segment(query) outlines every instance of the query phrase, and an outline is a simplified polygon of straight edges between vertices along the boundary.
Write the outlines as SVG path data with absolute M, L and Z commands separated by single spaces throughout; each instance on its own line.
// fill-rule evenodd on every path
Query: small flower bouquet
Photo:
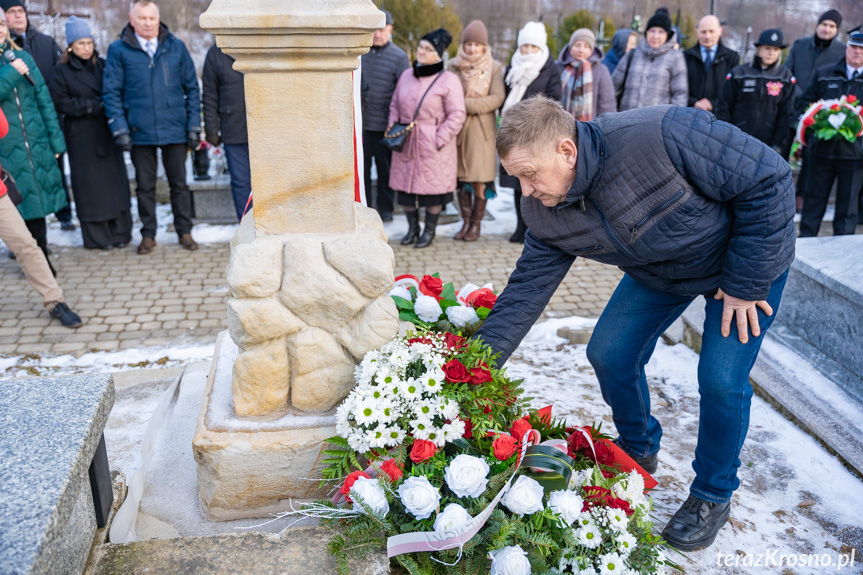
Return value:
M 839 136 L 852 143 L 863 133 L 863 118 L 861 118 L 861 107 L 855 95 L 848 95 L 835 100 L 821 100 L 811 105 L 802 116 L 797 129 L 797 138 L 802 144 L 806 144 L 806 134 L 811 131 L 818 140 L 831 140 Z
M 497 297 L 490 284 L 480 287 L 469 283 L 456 292 L 452 283 L 443 283 L 438 274 L 424 276 L 420 281 L 412 275 L 403 275 L 396 278 L 395 285 L 390 294 L 399 310 L 400 318 L 422 328 L 433 328 L 439 331 L 459 331 L 464 335 L 469 336 L 476 332 L 495 305 Z
M 323 479 L 336 485 L 334 497 L 305 507 L 300 513 L 318 518 L 338 532 L 328 547 L 344 574 L 350 558 L 364 558 L 370 551 L 385 548 L 393 562 L 411 574 L 486 573 L 497 575 L 556 574 L 663 573 L 675 564 L 665 557 L 663 540 L 652 533 L 651 501 L 645 492 L 657 484 L 597 428 L 574 427 L 552 417 L 552 408 L 531 409 L 519 384 L 498 368 L 491 348 L 454 334 L 421 328 L 419 333 L 401 337 L 366 355 L 355 371 L 357 386 L 337 410 L 337 436 L 328 440 Z

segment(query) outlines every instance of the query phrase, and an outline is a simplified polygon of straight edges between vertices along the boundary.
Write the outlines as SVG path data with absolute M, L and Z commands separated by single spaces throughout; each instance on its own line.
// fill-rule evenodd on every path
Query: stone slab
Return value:
M 114 386 L 111 375 L 0 380 L 0 522 L 0 569 L 4 573 L 62 574 L 80 572 L 87 559 L 96 525 L 88 471 L 114 401 Z
M 840 236 L 801 239 L 797 243 L 796 257 L 791 269 L 777 320 L 813 346 L 857 376 L 857 382 L 845 390 L 863 402 L 863 292 L 863 236 Z
M 336 532 L 326 528 L 290 529 L 280 536 L 260 533 L 251 533 L 137 542 L 125 545 L 103 545 L 98 548 L 98 561 L 92 575 L 140 575 L 158 573 L 181 573 L 185 575 L 225 575 L 241 573 L 249 575 L 330 575 L 337 572 L 337 565 L 325 548 Z M 353 575 L 387 575 L 390 571 L 386 553 L 382 550 L 374 555 L 349 562 L 349 572 Z
M 319 487 L 321 450 L 324 440 L 335 435 L 335 411 L 319 415 L 305 415 L 292 410 L 276 419 L 268 418 L 238 417 L 234 411 L 231 389 L 231 370 L 239 349 L 223 331 L 217 342 L 193 441 L 193 450 L 197 468 L 199 500 L 203 514 L 211 520 L 229 520 L 247 517 L 261 517 L 291 508 L 291 500 L 325 497 L 329 489 Z
M 750 374 L 755 392 L 826 447 L 859 475 L 863 476 L 863 403 L 845 392 L 843 382 L 856 377 L 778 322 L 773 324 L 765 337 L 757 360 Z M 674 341 L 680 341 L 700 352 L 704 318 L 704 298 L 698 298 L 683 314 L 684 329 L 680 340 L 670 337 Z M 673 332 L 665 332 L 668 337 Z
M 222 224 L 238 224 L 230 184 L 230 176 L 223 174 L 208 180 L 189 181 L 188 185 L 192 193 L 195 211 L 194 223 Z

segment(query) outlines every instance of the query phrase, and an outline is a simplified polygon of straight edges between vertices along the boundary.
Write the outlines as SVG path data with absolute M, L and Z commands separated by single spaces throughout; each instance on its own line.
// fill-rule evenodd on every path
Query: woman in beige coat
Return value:
M 484 216 L 487 199 L 495 196 L 494 181 L 497 167 L 495 145 L 496 111 L 505 101 L 505 91 L 501 64 L 493 60 L 489 46 L 487 30 L 482 21 L 474 20 L 465 27 L 457 56 L 450 62 L 449 67 L 459 78 L 463 86 L 467 118 L 457 138 L 458 162 L 458 195 L 463 224 L 462 228 L 453 238 L 458 240 L 473 241 L 479 239 L 481 222 Z

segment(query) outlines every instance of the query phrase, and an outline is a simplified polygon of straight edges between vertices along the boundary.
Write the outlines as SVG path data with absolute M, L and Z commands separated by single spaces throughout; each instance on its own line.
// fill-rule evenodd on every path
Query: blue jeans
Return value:
M 651 415 L 649 392 L 644 370 L 662 333 L 677 319 L 694 299 L 653 290 L 624 275 L 597 323 L 587 349 L 587 356 L 596 373 L 604 399 L 611 407 L 621 446 L 635 456 L 649 456 L 659 451 L 662 431 L 659 421 Z M 730 337 L 724 338 L 720 332 L 723 302 L 708 297 L 698 368 L 700 414 L 698 438 L 693 465 L 696 477 L 690 488 L 692 494 L 707 501 L 722 502 L 729 500 L 739 484 L 737 469 L 740 465 L 739 456 L 748 428 L 752 393 L 749 374 L 756 359 L 763 337 L 776 315 L 787 276 L 787 271 L 772 284 L 767 300 L 775 314 L 767 317 L 759 308 L 758 317 L 761 335 L 753 339 L 750 330 L 748 343 L 740 344 L 735 319 L 732 323 Z
M 249 152 L 248 144 L 224 144 L 230 179 L 231 189 L 236 212 L 239 220 L 241 219 L 251 191 L 251 182 Z

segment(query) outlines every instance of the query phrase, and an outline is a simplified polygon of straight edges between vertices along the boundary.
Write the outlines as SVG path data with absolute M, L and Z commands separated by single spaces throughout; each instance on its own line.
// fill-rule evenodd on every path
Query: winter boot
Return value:
M 458 196 L 461 215 L 463 221 L 463 225 L 461 229 L 453 238 L 457 240 L 462 240 L 467 232 L 471 224 L 472 203 L 472 197 L 475 195 L 470 191 L 459 191 Z
M 471 218 L 471 225 L 464 237 L 464 241 L 475 241 L 480 237 L 481 227 L 481 223 L 485 213 L 487 199 L 476 197 L 474 203 Z
M 435 236 L 436 227 L 440 213 L 433 213 L 426 211 L 425 226 L 422 235 L 416 243 L 415 248 L 424 248 L 429 246 L 432 242 Z
M 401 241 L 401 245 L 409 245 L 414 243 L 420 235 L 419 216 L 418 210 L 414 210 L 410 211 L 405 211 L 409 226 L 409 228 L 406 234 Z

